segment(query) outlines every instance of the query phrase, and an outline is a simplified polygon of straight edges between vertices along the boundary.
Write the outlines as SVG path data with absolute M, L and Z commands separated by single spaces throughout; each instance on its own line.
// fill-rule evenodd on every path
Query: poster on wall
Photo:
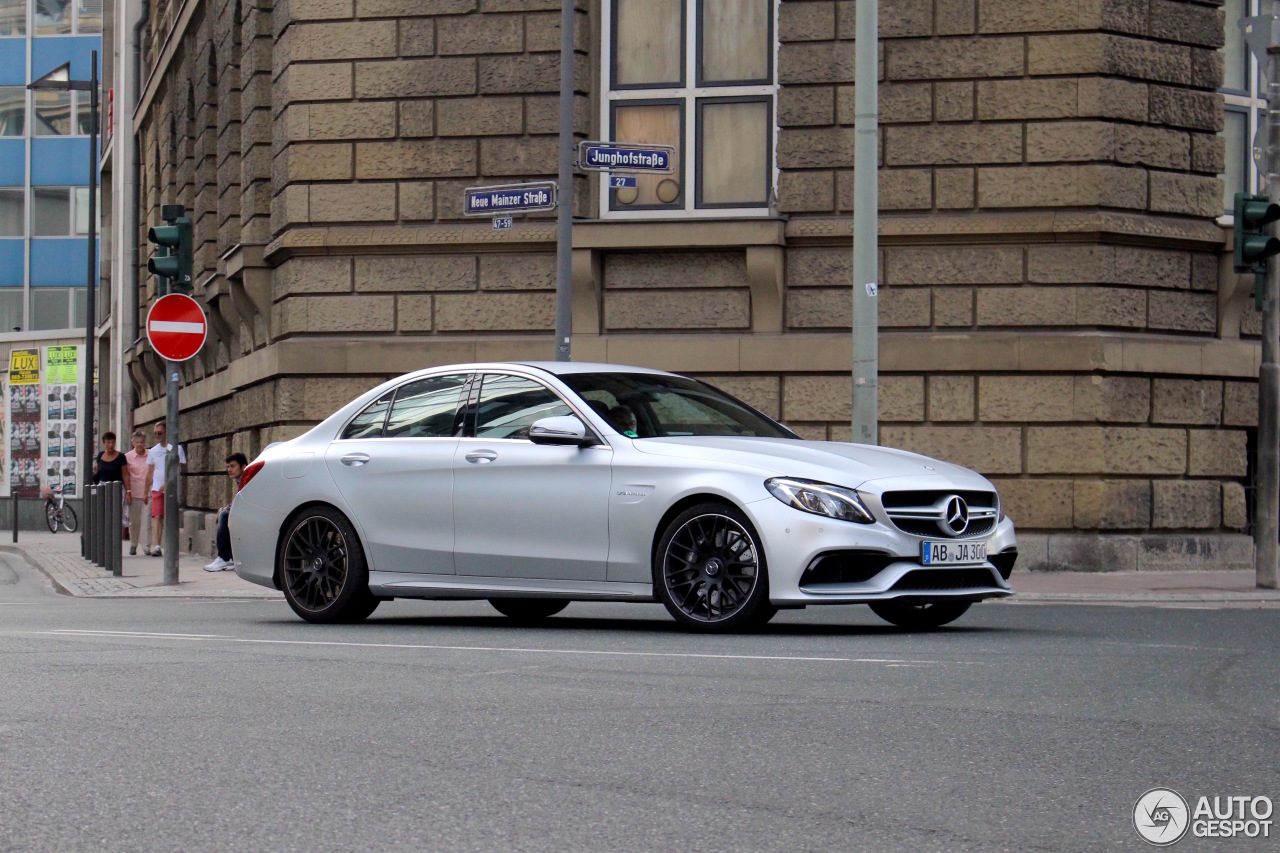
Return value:
M 77 471 L 78 440 L 82 431 L 83 407 L 79 399 L 82 346 L 77 345 L 43 347 L 43 397 L 41 432 L 44 438 L 43 454 L 39 464 L 42 486 L 54 491 L 60 491 L 69 497 L 78 495 L 84 472 Z
M 41 357 L 38 349 L 13 349 L 10 354 L 7 401 L 9 436 L 8 461 L 10 494 L 21 497 L 39 497 L 41 484 L 40 467 L 42 445 L 41 438 Z

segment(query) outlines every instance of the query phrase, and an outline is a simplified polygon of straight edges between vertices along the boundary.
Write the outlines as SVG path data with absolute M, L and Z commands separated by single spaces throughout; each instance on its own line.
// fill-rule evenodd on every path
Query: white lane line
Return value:
M 98 631 L 74 629 L 61 629 L 52 631 L 30 632 L 37 635 L 90 638 L 118 637 L 123 638 L 205 641 L 216 640 L 230 643 L 412 650 L 574 655 L 729 660 L 882 664 L 900 665 L 909 664 L 921 665 L 968 662 L 866 658 L 766 655 L 623 651 L 513 647 L 462 646 L 425 644 L 371 643 L 332 641 L 258 639 L 211 635 L 160 633 L 125 631 Z

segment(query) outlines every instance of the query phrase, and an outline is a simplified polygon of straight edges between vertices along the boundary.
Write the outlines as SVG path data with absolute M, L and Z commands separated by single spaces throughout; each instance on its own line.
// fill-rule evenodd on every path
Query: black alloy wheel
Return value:
M 669 525 L 658 546 L 655 562 L 655 590 L 670 613 L 682 625 L 704 631 L 728 631 L 762 625 L 777 613 L 769 602 L 767 576 L 763 552 L 751 523 L 740 510 L 727 504 L 712 503 L 695 506 L 677 516 Z
M 964 601 L 946 601 L 906 602 L 888 600 L 869 603 L 870 607 L 876 615 L 898 627 L 909 630 L 930 630 L 949 624 L 964 615 L 970 607 L 972 602 Z
M 489 603 L 500 613 L 520 623 L 532 623 L 541 621 L 563 611 L 568 605 L 570 601 L 559 599 L 520 598 L 496 598 L 489 599 Z
M 280 552 L 280 571 L 281 585 L 287 601 L 294 612 L 307 621 L 322 623 L 359 621 L 371 614 L 380 601 L 369 592 L 367 563 L 356 533 L 348 520 L 340 513 L 328 507 L 315 507 L 301 514 L 288 525 L 284 545 Z

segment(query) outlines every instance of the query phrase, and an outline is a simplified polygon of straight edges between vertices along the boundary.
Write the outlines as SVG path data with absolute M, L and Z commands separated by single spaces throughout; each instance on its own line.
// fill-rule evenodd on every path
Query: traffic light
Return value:
M 1280 239 L 1265 233 L 1265 226 L 1280 219 L 1280 204 L 1270 203 L 1266 196 L 1236 193 L 1234 197 L 1234 268 L 1237 273 L 1253 273 L 1261 275 L 1266 273 L 1266 259 L 1280 253 Z
M 148 270 L 159 277 L 161 295 L 171 292 L 190 293 L 192 289 L 193 239 L 192 221 L 185 215 L 185 208 L 181 205 L 163 205 L 162 216 L 169 225 L 151 227 L 148 231 L 148 241 L 156 245 L 155 252 L 148 262 Z

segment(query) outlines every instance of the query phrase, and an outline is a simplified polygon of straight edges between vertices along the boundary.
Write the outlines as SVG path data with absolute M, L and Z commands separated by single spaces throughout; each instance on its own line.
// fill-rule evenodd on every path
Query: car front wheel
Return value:
M 703 631 L 730 631 L 759 627 L 778 612 L 769 602 L 766 564 L 759 538 L 749 520 L 740 510 L 728 504 L 707 503 L 692 507 L 676 516 L 665 529 L 655 554 L 654 579 L 656 593 L 673 617 L 684 626 Z
M 936 601 L 915 603 L 893 601 L 871 602 L 870 607 L 876 615 L 896 626 L 910 630 L 930 630 L 950 623 L 961 617 L 971 607 L 971 602 Z
M 318 623 L 353 622 L 362 620 L 372 613 L 380 601 L 369 592 L 367 563 L 355 530 L 345 516 L 331 507 L 314 507 L 295 517 L 286 528 L 283 546 L 280 551 L 280 581 L 286 600 L 295 613 L 305 620 Z

